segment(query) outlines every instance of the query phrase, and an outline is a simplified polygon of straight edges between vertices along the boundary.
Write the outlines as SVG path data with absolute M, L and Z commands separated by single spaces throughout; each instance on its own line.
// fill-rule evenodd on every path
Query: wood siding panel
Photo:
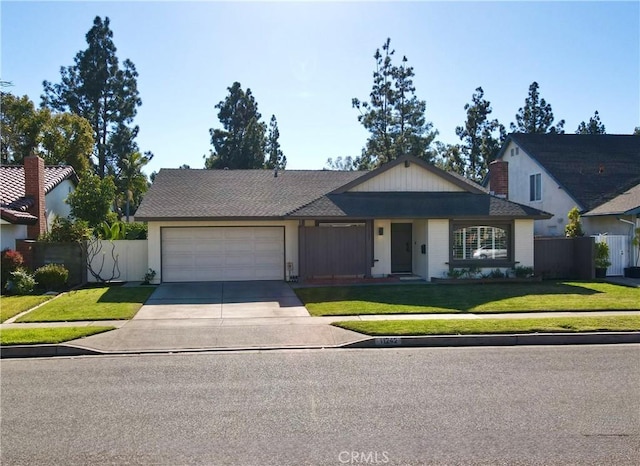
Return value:
M 366 227 L 362 226 L 338 227 L 309 227 L 299 226 L 301 274 L 302 278 L 350 276 L 365 276 L 369 274 L 370 266 L 367 261 L 371 254 L 366 251 L 370 244 L 367 240 Z
M 363 183 L 352 188 L 350 192 L 460 192 L 464 190 L 456 185 L 419 166 L 415 164 L 411 164 L 408 168 L 403 165 L 399 165 L 384 172 L 373 178 L 368 180 Z

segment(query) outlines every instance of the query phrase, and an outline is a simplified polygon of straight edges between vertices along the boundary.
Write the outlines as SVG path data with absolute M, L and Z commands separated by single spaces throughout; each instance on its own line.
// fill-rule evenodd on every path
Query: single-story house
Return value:
M 67 217 L 70 212 L 66 199 L 78 183 L 77 175 L 71 166 L 45 166 L 43 160 L 38 155 L 24 158 L 24 165 L 0 165 L 0 227 L 1 249 L 16 249 L 16 240 L 35 239 L 47 231 L 56 216 Z
M 161 169 L 137 211 L 136 220 L 148 222 L 148 266 L 157 273 L 156 281 L 169 282 L 235 280 L 292 280 L 319 277 L 381 277 L 393 274 L 409 274 L 427 279 L 445 276 L 450 269 L 475 266 L 490 269 L 533 265 L 534 220 L 550 217 L 546 212 L 494 196 L 477 184 L 416 158 L 404 156 L 371 171 L 289 170 L 229 170 Z

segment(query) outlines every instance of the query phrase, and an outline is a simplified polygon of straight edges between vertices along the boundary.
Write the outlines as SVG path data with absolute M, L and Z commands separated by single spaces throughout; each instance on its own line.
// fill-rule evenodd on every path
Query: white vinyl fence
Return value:
M 624 273 L 624 268 L 629 265 L 629 237 L 624 235 L 594 235 L 596 242 L 605 241 L 609 247 L 609 258 L 611 265 L 606 272 L 606 276 L 622 276 Z
M 90 244 L 88 248 L 88 260 L 90 260 L 90 270 L 87 271 L 87 277 L 89 282 L 95 282 L 100 281 L 95 278 L 91 272 L 92 270 L 105 280 L 124 281 L 142 281 L 146 272 L 148 271 L 148 251 L 147 240 L 116 240 L 112 241 L 104 240 L 100 240 Z

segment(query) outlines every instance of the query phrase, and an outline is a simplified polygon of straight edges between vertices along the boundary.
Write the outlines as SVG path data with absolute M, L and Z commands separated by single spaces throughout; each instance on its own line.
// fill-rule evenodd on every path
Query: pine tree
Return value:
M 128 127 L 130 136 L 137 134 L 137 127 L 129 128 L 141 103 L 137 86 L 138 74 L 134 64 L 127 58 L 120 67 L 108 16 L 103 21 L 98 15 L 94 20 L 93 26 L 86 35 L 87 49 L 76 53 L 73 65 L 61 68 L 61 83 L 55 84 L 47 81 L 43 81 L 44 91 L 41 103 L 53 110 L 71 112 L 86 118 L 93 128 L 95 143 L 94 154 L 97 160 L 97 173 L 102 179 L 108 172 L 114 172 L 119 158 L 127 156 L 130 152 L 121 152 L 113 148 L 114 139 L 123 138 L 122 127 Z M 127 145 L 134 146 L 135 142 L 131 140 Z M 121 131 L 120 136 L 115 136 L 116 131 Z
M 279 138 L 279 131 L 277 121 L 275 115 L 271 116 L 266 143 L 266 152 L 267 160 L 265 164 L 265 168 L 274 169 L 274 168 L 285 169 L 287 160 L 280 147 Z
M 378 48 L 375 54 L 376 68 L 373 74 L 373 84 L 369 101 L 361 101 L 356 98 L 352 99 L 352 107 L 359 111 L 358 121 L 371 133 L 360 157 L 356 161 L 360 168 L 371 168 L 404 155 L 413 155 L 430 161 L 432 157 L 430 146 L 438 132 L 432 129 L 432 124 L 425 119 L 426 102 L 417 98 L 413 81 L 414 73 L 413 68 L 407 65 L 408 59 L 403 56 L 400 67 L 393 64 L 393 56 L 395 52 L 390 45 L 390 38 L 382 45 L 382 52 Z
M 205 168 L 212 169 L 248 169 L 263 168 L 265 163 L 265 156 L 266 140 L 265 136 L 266 128 L 264 123 L 260 121 L 261 115 L 258 111 L 258 106 L 249 88 L 243 92 L 240 82 L 234 82 L 232 86 L 228 88 L 229 95 L 214 107 L 219 109 L 218 117 L 224 129 L 210 129 L 211 142 L 214 148 L 210 155 L 205 161 Z
M 565 121 L 561 120 L 554 126 L 554 116 L 552 110 L 551 105 L 546 102 L 544 98 L 540 98 L 538 83 L 534 81 L 529 87 L 529 92 L 528 96 L 525 100 L 525 106 L 520 108 L 516 116 L 516 123 L 511 123 L 510 128 L 512 132 L 527 133 L 564 133 L 564 127 Z
M 477 182 L 481 181 L 487 173 L 489 164 L 496 156 L 502 143 L 506 137 L 504 126 L 500 124 L 497 119 L 489 120 L 489 116 L 492 112 L 491 103 L 485 99 L 482 87 L 477 87 L 472 97 L 472 104 L 467 103 L 464 107 L 467 114 L 467 119 L 464 126 L 456 127 L 456 134 L 463 143 L 461 149 L 465 159 L 463 175 Z
M 606 130 L 605 125 L 601 122 L 598 111 L 595 111 L 594 116 L 590 118 L 589 122 L 585 123 L 584 121 L 581 122 L 576 131 L 576 134 L 606 134 Z

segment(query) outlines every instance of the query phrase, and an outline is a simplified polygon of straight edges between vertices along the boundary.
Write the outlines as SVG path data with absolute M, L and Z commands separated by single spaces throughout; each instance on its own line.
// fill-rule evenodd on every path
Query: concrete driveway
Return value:
M 309 313 L 286 282 L 280 281 L 246 281 L 242 282 L 208 282 L 164 283 L 159 286 L 132 320 L 165 319 L 230 319 L 284 317 L 308 317 Z

